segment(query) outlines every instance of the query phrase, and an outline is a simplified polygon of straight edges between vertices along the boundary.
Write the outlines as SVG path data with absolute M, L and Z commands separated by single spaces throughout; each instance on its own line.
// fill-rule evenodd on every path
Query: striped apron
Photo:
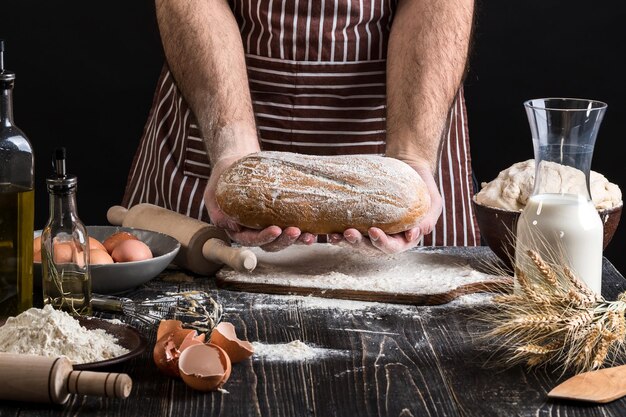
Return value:
M 324 155 L 347 154 L 384 154 L 386 101 L 385 76 L 387 44 L 396 0 L 229 0 L 239 26 L 246 55 L 250 90 L 262 149 Z M 203 199 L 203 192 L 211 171 L 202 136 L 194 117 L 165 64 L 161 74 L 147 123 L 130 171 L 122 204 L 127 207 L 143 202 L 148 202 L 209 222 Z M 424 238 L 422 245 L 474 246 L 479 244 L 479 235 L 471 205 L 473 192 L 468 132 L 462 89 L 454 100 L 444 138 L 437 174 L 443 202 L 443 212 L 432 234 Z

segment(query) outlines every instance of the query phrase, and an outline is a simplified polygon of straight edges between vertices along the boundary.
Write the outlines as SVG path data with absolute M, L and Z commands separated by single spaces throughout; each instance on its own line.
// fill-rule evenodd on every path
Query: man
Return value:
M 366 237 L 353 228 L 329 237 L 330 242 L 378 249 L 391 254 L 412 248 L 425 237 L 424 244 L 453 245 L 477 245 L 479 238 L 471 207 L 472 184 L 468 142 L 461 85 L 467 57 L 473 14 L 473 0 L 230 0 L 208 0 L 197 2 L 186 0 L 156 0 L 156 12 L 167 63 L 162 74 L 142 141 L 133 162 L 123 202 L 127 206 L 148 201 L 213 223 L 226 229 L 234 241 L 275 251 L 297 242 L 310 244 L 317 238 L 294 227 L 269 227 L 261 231 L 243 228 L 224 215 L 215 202 L 214 191 L 218 175 L 241 157 L 261 149 L 317 154 L 381 153 L 404 161 L 416 170 L 428 186 L 434 204 L 419 226 L 393 236 L 371 227 Z

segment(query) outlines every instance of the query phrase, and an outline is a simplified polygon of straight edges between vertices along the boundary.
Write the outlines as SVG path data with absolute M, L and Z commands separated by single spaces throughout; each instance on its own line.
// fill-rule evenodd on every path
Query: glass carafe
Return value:
M 603 224 L 591 199 L 589 178 L 592 158 L 596 137 L 607 107 L 605 103 L 592 100 L 560 98 L 531 99 L 524 103 L 531 130 L 535 157 L 535 178 L 533 192 L 519 218 L 517 228 L 516 255 L 516 266 L 525 270 L 529 266 L 524 264 L 531 262 L 526 254 L 529 249 L 535 250 L 549 263 L 568 266 L 592 291 L 601 294 L 603 235 Z

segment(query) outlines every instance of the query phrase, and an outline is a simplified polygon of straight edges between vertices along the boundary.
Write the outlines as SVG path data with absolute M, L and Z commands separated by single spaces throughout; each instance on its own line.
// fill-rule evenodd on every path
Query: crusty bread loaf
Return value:
M 341 233 L 350 227 L 366 234 L 369 227 L 377 227 L 389 234 L 405 231 L 416 225 L 430 207 L 430 198 L 425 184 L 417 173 L 404 162 L 388 157 L 369 155 L 314 156 L 283 152 L 260 152 L 240 159 L 221 175 L 215 195 L 221 209 L 240 224 L 250 228 L 259 229 L 274 225 L 281 227 L 295 226 L 306 232 L 317 234 Z

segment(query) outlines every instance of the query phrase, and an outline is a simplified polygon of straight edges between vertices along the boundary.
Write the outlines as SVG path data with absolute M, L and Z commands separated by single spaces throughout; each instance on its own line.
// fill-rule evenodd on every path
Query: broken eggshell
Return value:
M 178 364 L 178 359 L 180 355 L 180 352 L 174 342 L 174 337 L 172 333 L 164 336 L 157 341 L 153 350 L 153 359 L 155 364 L 160 371 L 166 375 L 173 377 L 179 377 Z
M 157 330 L 157 340 L 161 339 L 165 335 L 169 333 L 173 333 L 179 330 L 183 330 L 182 321 L 178 320 L 161 320 Z
M 197 344 L 202 344 L 205 339 L 205 334 L 198 334 L 196 330 L 182 328 L 182 322 L 175 320 L 163 320 L 159 326 L 157 333 L 157 341 L 153 350 L 153 359 L 158 369 L 165 374 L 172 377 L 179 377 L 178 361 L 181 353 L 188 347 Z
M 180 355 L 178 362 L 178 366 L 180 371 L 180 375 L 185 383 L 192 388 L 201 391 L 212 391 L 222 387 L 229 377 L 231 372 L 231 361 L 227 353 L 219 346 L 210 343 L 208 344 L 198 344 L 187 347 Z
M 237 337 L 234 326 L 228 322 L 221 322 L 212 330 L 209 342 L 218 346 L 225 350 L 229 357 L 232 363 L 237 363 L 246 359 L 252 355 L 254 351 L 253 345 L 250 342 L 241 340 Z

